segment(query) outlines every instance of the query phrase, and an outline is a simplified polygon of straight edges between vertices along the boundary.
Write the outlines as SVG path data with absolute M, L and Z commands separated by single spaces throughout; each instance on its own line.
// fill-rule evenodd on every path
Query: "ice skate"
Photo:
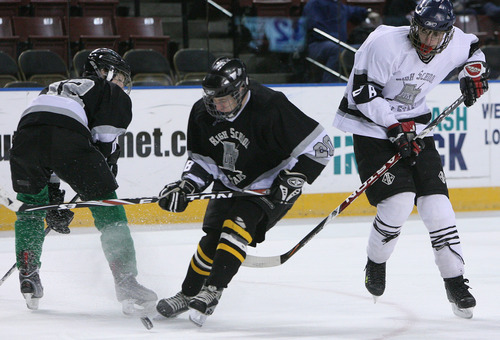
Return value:
M 372 261 L 368 258 L 368 260 L 365 269 L 365 286 L 368 291 L 372 294 L 374 299 L 374 303 L 376 303 L 379 296 L 383 294 L 385 290 L 386 280 L 385 282 L 386 274 L 386 262 L 378 264 Z
M 26 301 L 27 308 L 33 310 L 37 310 L 39 305 L 39 301 L 43 296 L 43 287 L 39 275 L 39 269 L 35 267 L 30 270 L 25 268 L 19 268 L 20 289 Z
M 130 274 L 120 276 L 120 279 L 115 281 L 115 287 L 117 299 L 122 303 L 122 310 L 125 315 L 130 316 L 137 316 L 141 317 L 153 313 L 155 308 L 157 297 L 156 293 L 138 283 L 134 275 Z
M 464 318 L 469 319 L 473 317 L 473 309 L 476 304 L 475 298 L 471 295 L 469 291 L 470 287 L 466 283 L 470 282 L 462 276 L 457 277 L 444 279 L 445 287 L 447 294 L 448 299 L 452 306 L 453 313 L 458 316 Z
M 223 291 L 223 288 L 219 288 L 209 285 L 211 286 L 204 286 L 198 295 L 192 298 L 188 304 L 190 311 L 189 317 L 192 322 L 199 327 L 202 327 L 207 317 L 213 313 L 218 303 Z
M 181 292 L 178 292 L 175 296 L 165 299 L 161 299 L 158 303 L 156 307 L 157 311 L 163 316 L 167 318 L 173 318 L 187 311 L 188 311 L 188 304 L 191 298 L 185 295 Z

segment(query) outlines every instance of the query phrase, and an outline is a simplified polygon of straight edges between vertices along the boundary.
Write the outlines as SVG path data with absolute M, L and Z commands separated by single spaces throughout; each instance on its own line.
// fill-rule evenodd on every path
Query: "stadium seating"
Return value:
M 188 79 L 202 79 L 216 58 L 213 54 L 205 49 L 192 49 L 188 48 L 186 49 L 181 49 L 176 52 L 173 58 L 175 71 L 177 76 L 177 81 Z
M 42 88 L 45 86 L 42 84 L 37 82 L 29 81 L 12 81 L 6 84 L 5 84 L 4 88 Z
M 349 5 L 359 6 L 372 9 L 375 12 L 382 14 L 384 13 L 384 9 L 386 4 L 386 0 L 345 0 L 346 4 Z
M 78 51 L 84 49 L 93 49 L 101 47 L 105 47 L 117 50 L 119 38 L 121 37 L 115 34 L 111 17 L 95 17 L 87 16 L 85 17 L 70 17 L 68 26 L 69 38 L 72 44 L 72 49 L 75 54 Z
M 292 7 L 295 3 L 291 0 L 253 0 L 253 7 L 255 8 L 257 16 L 272 17 L 286 17 L 290 16 Z
M 84 49 L 79 51 L 74 55 L 72 60 L 73 62 L 73 72 L 74 76 L 78 77 L 82 76 L 84 70 L 84 66 L 87 60 L 88 56 L 91 52 L 92 50 L 88 49 Z
M 168 44 L 170 37 L 163 34 L 163 30 L 161 18 L 157 17 L 115 17 L 116 33 L 121 36 L 120 51 L 123 52 L 132 49 L 152 49 L 161 53 L 166 57 L 168 57 Z
M 116 14 L 116 9 L 119 3 L 119 0 L 77 0 L 77 5 L 81 8 L 82 16 L 107 17 L 114 17 Z
M 0 17 L 7 17 L 18 16 L 20 13 L 21 4 L 22 4 L 21 0 L 1 0 L 0 3 Z
M 140 81 L 143 85 L 149 82 L 151 86 L 158 85 L 158 84 L 167 86 L 174 85 L 172 70 L 166 57 L 159 52 L 151 49 L 133 49 L 126 52 L 123 57 L 126 62 L 130 65 L 133 85 L 137 86 Z
M 485 55 L 486 59 L 487 62 L 491 70 L 490 71 L 490 79 L 495 80 L 496 80 L 500 79 L 500 45 L 486 45 L 488 46 L 483 46 L 481 49 Z
M 58 17 L 12 17 L 14 32 L 17 36 L 18 35 L 23 46 L 20 50 L 33 49 L 48 49 L 58 54 L 66 64 L 68 60 L 68 36 L 64 34 L 63 23 L 62 18 Z
M 10 17 L 0 17 L 0 51 L 4 52 L 11 56 L 12 58 L 17 59 L 17 47 L 19 40 L 19 36 L 14 35 L 12 25 L 12 21 Z
M 26 50 L 19 55 L 18 62 L 19 67 L 23 80 L 37 82 L 45 86 L 53 82 L 63 80 L 69 78 L 69 73 L 66 64 L 59 55 L 49 50 Z
M 19 81 L 19 76 L 18 67 L 16 62 L 10 55 L 0 51 L 0 87 L 3 87 L 7 83 L 14 81 Z
M 55 16 L 63 17 L 68 15 L 71 5 L 69 1 L 65 0 L 29 0 L 29 4 L 32 12 L 34 16 L 49 17 L 57 17 Z

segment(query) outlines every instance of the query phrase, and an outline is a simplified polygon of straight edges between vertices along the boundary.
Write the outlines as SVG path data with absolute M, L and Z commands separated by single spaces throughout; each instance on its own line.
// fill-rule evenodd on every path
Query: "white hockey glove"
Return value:
M 468 107 L 472 106 L 481 95 L 488 91 L 488 77 L 490 71 L 488 65 L 484 62 L 480 61 L 465 63 L 463 70 L 459 74 L 460 85 L 460 89 L 465 98 L 464 104 Z
M 159 206 L 164 210 L 172 212 L 182 212 L 188 207 L 189 201 L 185 195 L 195 193 L 197 187 L 196 184 L 188 179 L 185 179 L 166 185 L 159 195 L 160 199 L 158 202 Z
M 45 218 L 46 220 L 47 226 L 57 232 L 64 234 L 69 234 L 70 232 L 69 226 L 72 221 L 74 217 L 74 213 L 70 210 L 48 210 Z M 48 186 L 49 195 L 49 199 L 51 204 L 60 204 L 64 202 L 65 191 L 59 189 L 59 183 L 49 183 Z
M 269 198 L 273 203 L 278 204 L 286 204 L 293 205 L 294 203 L 302 193 L 302 188 L 305 183 L 307 178 L 304 174 L 297 172 L 293 172 L 285 169 L 280 171 L 280 172 L 274 181 L 272 186 Z

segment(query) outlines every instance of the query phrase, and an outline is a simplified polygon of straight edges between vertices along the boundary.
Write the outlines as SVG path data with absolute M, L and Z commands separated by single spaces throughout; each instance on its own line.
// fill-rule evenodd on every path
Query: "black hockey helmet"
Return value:
M 412 43 L 421 57 L 428 57 L 440 53 L 445 49 L 452 38 L 454 30 L 453 26 L 456 18 L 453 12 L 453 6 L 450 0 L 422 0 L 416 7 L 411 23 L 409 36 Z M 445 33 L 440 43 L 437 47 L 433 48 L 424 44 L 420 40 L 419 33 L 422 29 L 431 33 Z
M 95 75 L 95 76 L 111 81 L 115 78 L 118 73 L 124 76 L 124 85 L 127 89 L 127 94 L 131 89 L 131 71 L 130 67 L 116 51 L 106 48 L 99 48 L 94 50 L 90 53 L 84 66 L 83 76 Z M 105 73 L 103 74 L 102 69 Z
M 232 118 L 237 114 L 241 107 L 243 99 L 248 91 L 249 80 L 246 71 L 246 65 L 240 60 L 235 58 L 219 57 L 212 65 L 209 71 L 203 80 L 202 85 L 204 91 L 203 98 L 208 113 L 220 121 Z M 219 111 L 214 102 L 214 98 L 224 97 L 230 95 L 235 101 L 235 105 L 231 106 L 229 111 Z

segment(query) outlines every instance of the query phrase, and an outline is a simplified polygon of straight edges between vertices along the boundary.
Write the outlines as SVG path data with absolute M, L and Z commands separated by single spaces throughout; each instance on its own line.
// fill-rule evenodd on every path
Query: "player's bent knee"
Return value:
M 253 239 L 249 232 L 245 230 L 243 221 L 239 221 L 237 223 L 229 219 L 224 221 L 223 227 L 221 235 L 217 249 L 224 250 L 232 255 L 241 262 L 245 261 L 246 256 L 246 252 L 248 244 L 252 242 Z

